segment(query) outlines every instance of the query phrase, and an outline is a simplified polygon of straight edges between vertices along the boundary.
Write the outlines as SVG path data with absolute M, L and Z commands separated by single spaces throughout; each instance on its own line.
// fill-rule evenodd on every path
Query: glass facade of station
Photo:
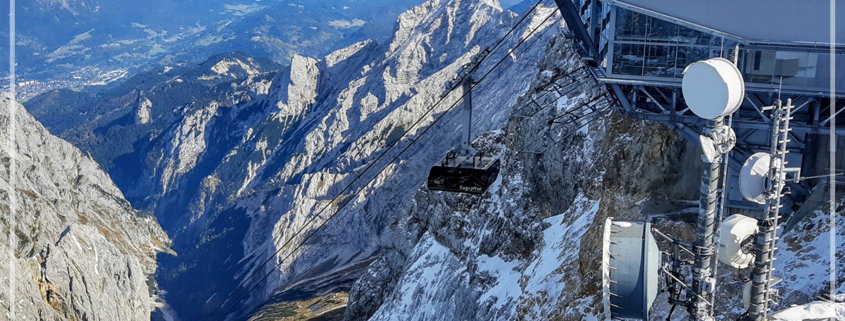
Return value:
M 684 68 L 693 62 L 719 56 L 731 57 L 737 43 L 735 40 L 686 27 L 681 25 L 615 6 L 607 36 L 612 54 L 606 72 L 614 77 L 650 79 L 658 80 L 681 79 Z M 812 49 L 801 51 L 779 49 L 756 46 L 750 49 L 740 44 L 739 67 L 748 83 L 775 85 L 802 90 L 828 90 L 830 85 L 830 73 L 831 55 L 824 51 Z M 837 88 L 845 88 L 845 54 L 839 54 L 836 58 L 839 62 L 835 74 L 837 78 Z

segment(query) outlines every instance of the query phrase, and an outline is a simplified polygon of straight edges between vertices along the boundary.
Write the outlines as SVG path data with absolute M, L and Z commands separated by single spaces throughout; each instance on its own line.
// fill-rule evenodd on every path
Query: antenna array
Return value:
M 746 200 L 766 206 L 766 211 L 755 219 L 740 215 L 732 215 L 726 218 L 724 223 L 716 219 L 720 206 L 719 199 L 725 192 L 722 167 L 723 161 L 736 143 L 736 135 L 723 119 L 736 111 L 744 96 L 744 80 L 733 62 L 720 57 L 693 63 L 685 70 L 682 88 L 687 103 L 695 114 L 708 120 L 699 138 L 704 166 L 701 183 L 700 205 L 695 243 L 685 242 L 667 235 L 652 227 L 650 221 L 615 221 L 608 219 L 605 226 L 602 270 L 605 313 L 608 318 L 630 318 L 647 320 L 653 297 L 650 291 L 661 278 L 665 279 L 661 291 L 669 293 L 669 304 L 686 306 L 691 320 L 712 321 L 716 281 L 714 259 L 739 269 L 754 266 L 751 278 L 746 285 L 743 298 L 747 312 L 741 317 L 745 321 L 764 321 L 777 298 L 777 291 L 773 288 L 781 279 L 773 277 L 778 225 L 780 218 L 781 198 L 788 194 L 784 189 L 787 181 L 800 181 L 800 168 L 786 168 L 787 145 L 790 141 L 792 101 L 788 99 L 785 105 L 778 99 L 773 105 L 762 109 L 772 113 L 772 145 L 769 153 L 758 153 L 751 156 L 740 171 L 740 192 Z M 656 247 L 652 232 L 672 242 L 672 250 L 663 252 Z M 688 282 L 682 271 L 684 265 L 691 266 L 692 280 Z M 638 272 L 622 272 L 621 266 Z M 716 241 L 717 225 L 720 232 Z M 714 251 L 718 246 L 723 252 Z

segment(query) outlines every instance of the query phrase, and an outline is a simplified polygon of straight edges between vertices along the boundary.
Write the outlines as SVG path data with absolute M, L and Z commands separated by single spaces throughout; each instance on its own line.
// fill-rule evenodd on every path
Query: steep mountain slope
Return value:
M 109 132 L 112 119 L 86 126 L 96 135 L 78 135 L 78 144 L 106 165 L 133 206 L 153 212 L 173 238 L 178 256 L 161 256 L 157 278 L 175 315 L 186 321 L 218 316 L 246 295 L 227 315 L 231 319 L 275 317 L 267 302 L 287 310 L 290 301 L 309 302 L 352 288 L 347 317 L 383 320 L 405 319 L 484 320 L 594 318 L 600 314 L 598 278 L 599 230 L 605 217 L 640 218 L 652 203 L 686 206 L 698 196 L 698 151 L 667 128 L 614 115 L 578 129 L 548 121 L 569 111 L 583 116 L 585 102 L 608 104 L 606 91 L 584 75 L 566 77 L 581 66 L 574 49 L 559 32 L 562 27 L 559 16 L 542 23 L 556 8 L 542 8 L 501 45 L 511 49 L 523 38 L 528 42 L 510 55 L 500 48 L 480 68 L 479 79 L 503 57 L 509 57 L 473 91 L 476 148 L 502 158 L 503 172 L 497 184 L 482 197 L 420 191 L 429 168 L 456 144 L 460 126 L 459 113 L 446 111 L 460 96 L 454 92 L 428 112 L 447 90 L 444 86 L 479 52 L 494 45 L 518 20 L 516 14 L 504 11 L 492 0 L 431 0 L 401 15 L 389 42 L 362 41 L 318 59 L 295 55 L 282 71 L 221 78 L 210 95 L 189 95 L 166 110 L 155 110 L 162 103 L 131 96 L 119 117 L 136 128 L 156 127 L 117 145 L 122 152 L 109 154 L 99 150 L 97 127 Z M 795 279 L 794 302 L 803 303 L 822 286 L 817 279 Z M 215 60 L 194 69 L 197 77 L 216 74 L 232 65 Z M 690 236 L 691 225 L 663 221 L 662 226 L 680 236 Z M 573 90 L 560 100 L 547 85 L 553 81 Z M 738 285 L 720 287 L 723 300 L 737 300 Z M 310 233 L 339 211 L 316 235 Z M 151 78 L 152 87 L 163 88 L 162 80 Z M 798 266 L 784 268 L 785 273 L 797 273 Z M 432 125 L 418 142 L 410 144 Z M 735 277 L 727 270 L 723 279 Z
M 188 212 L 190 224 L 177 224 L 173 227 L 185 229 L 183 245 L 194 244 L 166 267 L 202 259 L 206 264 L 161 275 L 160 281 L 172 290 L 166 299 L 174 306 L 203 306 L 207 314 L 221 303 L 232 304 L 242 292 L 224 303 L 225 295 L 253 272 L 259 276 L 245 282 L 246 289 L 279 262 L 280 268 L 236 309 L 245 312 L 278 291 L 307 295 L 346 288 L 375 250 L 373 243 L 387 218 L 409 204 L 408 197 L 417 189 L 431 164 L 456 142 L 458 120 L 450 117 L 437 125 L 423 141 L 413 147 L 358 196 L 350 194 L 376 175 L 373 169 L 356 181 L 356 176 L 371 164 L 378 170 L 411 141 L 402 134 L 420 134 L 421 127 L 413 123 L 444 93 L 444 85 L 474 53 L 491 46 L 515 21 L 515 16 L 487 3 L 472 1 L 431 1 L 401 16 L 393 41 L 380 46 L 366 41 L 329 55 L 322 61 L 305 58 L 294 58 L 290 73 L 277 76 L 265 100 L 259 99 L 240 108 L 257 108 L 260 112 L 214 120 L 217 124 L 204 136 L 212 142 L 194 168 L 182 176 L 178 184 L 167 184 L 181 191 L 165 192 L 156 205 L 156 213 Z M 533 68 L 541 51 L 518 52 L 516 63 L 511 60 L 494 76 L 512 79 L 509 88 L 480 87 L 475 95 L 477 127 L 483 131 L 503 122 L 503 106 L 514 103 L 503 97 L 514 97 L 527 86 L 523 70 Z M 286 243 L 295 244 L 349 200 L 341 215 L 294 253 Z M 164 186 L 169 161 L 164 161 L 146 176 L 154 186 Z M 452 95 L 421 123 L 428 124 L 457 98 Z M 400 144 L 377 163 L 374 158 L 396 141 Z M 193 281 L 198 277 L 217 280 L 212 289 Z M 543 44 L 550 34 L 545 34 L 534 41 Z M 514 34 L 528 37 L 524 26 Z M 544 9 L 537 21 L 554 12 Z M 514 46 L 520 37 L 514 37 L 505 46 Z M 274 257 L 269 265 L 261 266 L 262 261 Z M 186 319 L 191 310 L 179 314 Z M 304 226 L 306 233 L 295 233 Z M 492 62 L 481 68 L 490 70 Z M 352 182 L 352 189 L 343 189 Z
M 115 178 L 117 185 L 124 188 L 132 183 L 122 181 L 132 176 L 125 172 L 132 170 L 131 165 L 118 158 L 135 152 L 140 149 L 184 114 L 189 114 L 210 101 L 216 101 L 225 106 L 229 106 L 249 95 L 246 91 L 238 90 L 239 84 L 269 81 L 282 67 L 266 58 L 253 58 L 241 52 L 214 55 L 200 64 L 181 64 L 159 68 L 138 74 L 113 89 L 101 93 L 79 92 L 67 89 L 55 90 L 38 96 L 25 103 L 29 111 L 52 132 L 87 151 Z
M 18 320 L 149 320 L 151 311 L 156 307 L 157 290 L 152 275 L 156 268 L 156 253 L 167 250 L 169 239 L 152 216 L 140 216 L 124 198 L 120 191 L 95 161 L 70 144 L 52 135 L 20 106 L 4 96 L 0 110 L 0 133 L 2 169 L 0 173 L 0 212 L 4 240 L 0 244 L 0 273 L 4 289 L 0 294 L 0 304 L 7 318 Z M 15 143 L 9 134 L 12 107 L 15 111 Z M 8 242 L 11 233 L 16 243 Z M 8 309 L 11 302 L 15 311 Z
M 171 105 L 178 106 L 173 113 L 155 109 L 162 104 L 149 97 L 149 103 L 138 93 L 113 95 L 117 112 L 94 112 L 80 130 L 63 134 L 96 157 L 110 172 L 134 206 L 154 212 L 173 239 L 178 257 L 163 257 L 157 278 L 167 293 L 165 298 L 183 320 L 202 318 L 221 303 L 232 304 L 238 296 L 223 302 L 230 290 L 250 288 L 279 261 L 281 266 L 231 314 L 244 315 L 275 294 L 274 299 L 316 295 L 337 289 L 346 290 L 377 249 L 375 243 L 388 219 L 410 205 L 410 197 L 418 189 L 430 166 L 458 141 L 458 113 L 449 113 L 394 163 L 376 176 L 383 167 L 460 97 L 454 93 L 430 110 L 446 91 L 445 85 L 473 56 L 495 44 L 519 19 L 516 14 L 502 10 L 495 1 L 430 1 L 401 15 L 390 42 L 363 41 L 318 59 L 294 56 L 289 67 L 274 75 L 260 74 L 238 79 L 220 80 L 213 94 Z M 517 97 L 528 88 L 548 39 L 560 28 L 559 17 L 541 23 L 556 11 L 545 7 L 528 18 L 480 68 L 479 78 L 505 56 L 503 63 L 474 91 L 475 133 L 501 127 Z M 303 246 L 288 252 L 341 206 L 343 211 Z M 172 77 L 161 75 L 149 79 L 153 85 L 144 95 L 171 85 Z M 144 131 L 145 135 L 105 134 L 124 127 L 161 129 Z M 34 113 L 50 117 L 35 105 L 51 101 L 47 95 L 28 104 Z M 125 140 L 113 146 L 120 152 L 106 151 L 106 136 Z M 195 69 L 204 74 L 215 74 L 216 63 Z M 525 38 L 525 45 L 508 56 L 507 50 Z M 398 143 L 383 158 L 377 158 L 392 143 Z M 352 197 L 371 178 L 374 182 Z M 506 87 L 492 79 L 508 79 Z M 245 280 L 253 272 L 259 276 Z

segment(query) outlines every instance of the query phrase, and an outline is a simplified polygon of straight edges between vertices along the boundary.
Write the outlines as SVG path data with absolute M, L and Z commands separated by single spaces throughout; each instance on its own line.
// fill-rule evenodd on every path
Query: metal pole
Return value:
M 462 85 L 464 94 L 462 114 L 464 122 L 461 140 L 461 148 L 460 153 L 465 155 L 472 153 L 471 142 L 472 107 L 472 95 L 471 91 L 472 83 L 472 75 L 467 75 L 464 80 Z
M 729 175 L 729 165 L 730 157 L 729 152 L 722 155 L 722 180 L 720 186 L 721 195 L 720 196 L 719 209 L 715 221 L 716 222 L 714 240 L 715 240 L 714 247 L 715 250 L 714 257 L 718 258 L 720 245 L 719 244 L 721 230 L 720 230 L 722 221 L 725 217 L 727 197 L 728 192 L 727 187 L 727 179 Z M 714 261 L 714 265 L 712 270 L 711 277 L 715 280 L 718 276 L 719 261 L 718 259 Z M 709 315 L 714 316 L 714 311 L 715 307 L 711 303 Z M 733 122 L 733 118 L 730 114 L 727 126 L 731 127 Z M 718 284 L 714 286 L 713 292 L 717 294 Z M 713 301 L 715 301 L 715 294 L 714 295 Z
M 702 156 L 704 167 L 701 182 L 699 215 L 696 233 L 695 252 L 695 261 L 692 273 L 693 277 L 692 290 L 687 294 L 692 304 L 688 307 L 689 313 L 693 320 L 709 321 L 713 319 L 708 304 L 712 301 L 712 291 L 715 283 L 711 276 L 711 266 L 714 250 L 713 243 L 715 228 L 715 220 L 718 201 L 718 192 L 721 173 L 721 157 L 711 157 Z M 721 130 L 724 126 L 724 120 L 722 116 L 709 122 L 704 132 Z

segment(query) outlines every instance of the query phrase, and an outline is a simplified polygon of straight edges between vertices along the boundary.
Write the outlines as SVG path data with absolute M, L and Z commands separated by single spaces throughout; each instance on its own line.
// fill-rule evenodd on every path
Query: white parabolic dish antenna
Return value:
M 735 268 L 746 268 L 750 266 L 755 256 L 752 250 L 748 248 L 750 244 L 753 244 L 753 235 L 757 233 L 758 229 L 756 220 L 752 218 L 738 214 L 734 214 L 725 219 L 720 227 L 718 260 L 723 263 L 731 266 Z
M 769 179 L 769 172 L 772 158 L 770 154 L 761 152 L 754 154 L 747 160 L 740 171 L 739 180 L 739 186 L 742 196 L 748 201 L 760 204 L 765 204 L 767 199 L 767 186 Z
M 682 90 L 684 98 L 691 111 L 702 118 L 713 119 L 734 113 L 740 106 L 745 95 L 745 87 L 743 78 L 740 72 L 734 64 L 725 58 L 712 58 L 710 59 L 696 62 L 690 65 L 685 69 L 682 84 Z

